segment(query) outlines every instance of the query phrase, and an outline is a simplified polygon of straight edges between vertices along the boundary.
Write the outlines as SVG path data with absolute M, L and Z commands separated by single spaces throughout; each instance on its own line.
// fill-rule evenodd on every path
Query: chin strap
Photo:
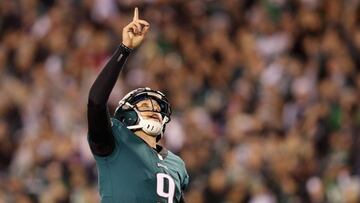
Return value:
M 158 137 L 156 136 L 161 135 L 162 137 L 163 132 L 163 128 L 164 124 L 168 121 L 168 118 L 165 116 L 162 122 L 163 123 L 150 119 L 146 119 L 142 117 L 136 108 L 134 108 L 139 118 L 139 122 L 137 125 L 129 126 L 126 128 L 134 130 L 135 129 L 141 129 L 146 133 L 153 137 Z

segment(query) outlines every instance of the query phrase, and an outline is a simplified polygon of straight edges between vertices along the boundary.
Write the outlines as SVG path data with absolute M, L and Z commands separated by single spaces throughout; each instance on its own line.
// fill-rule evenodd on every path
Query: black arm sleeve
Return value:
M 120 73 L 127 58 L 131 51 L 132 50 L 121 44 L 118 47 L 115 52 L 102 70 L 90 89 L 88 101 L 88 108 L 87 112 L 88 122 L 88 138 L 91 150 L 95 154 L 101 156 L 105 156 L 109 155 L 113 151 L 115 144 L 114 139 L 111 128 L 110 115 L 107 106 L 107 101 Z

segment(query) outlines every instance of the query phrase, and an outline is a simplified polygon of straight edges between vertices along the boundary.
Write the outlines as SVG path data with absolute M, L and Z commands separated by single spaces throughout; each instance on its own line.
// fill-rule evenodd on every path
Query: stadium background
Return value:
M 127 91 L 140 86 L 146 86 L 164 91 L 168 95 L 174 110 L 172 121 L 167 127 L 164 144 L 185 160 L 192 181 L 185 197 L 189 203 L 273 203 L 277 202 L 360 203 L 360 138 L 360 4 L 358 0 L 221 0 L 196 0 L 190 1 L 172 0 L 0 0 L 0 202 L 83 203 L 98 203 L 96 171 L 86 140 L 86 107 L 89 88 L 102 66 L 120 41 L 122 28 L 131 20 L 133 8 L 139 5 L 141 18 L 150 22 L 151 28 L 146 40 L 130 57 L 109 102 L 113 111 L 117 102 Z

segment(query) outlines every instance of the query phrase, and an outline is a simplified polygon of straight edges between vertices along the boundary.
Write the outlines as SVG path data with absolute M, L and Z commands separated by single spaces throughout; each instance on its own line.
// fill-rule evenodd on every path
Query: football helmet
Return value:
M 121 99 L 118 106 L 115 111 L 114 117 L 126 126 L 127 128 L 132 130 L 141 129 L 148 134 L 155 137 L 158 142 L 161 139 L 164 133 L 166 124 L 170 121 L 171 112 L 171 108 L 168 100 L 162 92 L 150 89 L 148 86 L 144 88 L 138 88 L 130 92 Z M 152 119 L 147 119 L 140 115 L 140 111 L 157 112 L 161 114 L 162 118 L 162 123 Z M 148 109 L 139 109 L 136 105 L 137 103 L 147 99 L 151 99 L 154 101 L 156 101 L 160 108 L 156 110 L 153 103 L 151 101 L 152 107 Z

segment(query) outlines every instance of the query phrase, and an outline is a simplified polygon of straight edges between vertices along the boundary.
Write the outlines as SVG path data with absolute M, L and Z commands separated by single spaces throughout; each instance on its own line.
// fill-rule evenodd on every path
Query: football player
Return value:
M 139 19 L 138 10 L 135 7 L 133 21 L 123 28 L 122 42 L 100 73 L 89 91 L 88 108 L 88 142 L 97 164 L 99 191 L 102 203 L 152 203 L 163 202 L 171 203 L 184 202 L 182 193 L 188 183 L 189 179 L 183 160 L 157 143 L 163 136 L 166 124 L 170 121 L 171 109 L 167 99 L 163 93 L 147 88 L 139 88 L 130 92 L 120 101 L 113 117 L 111 119 L 107 106 L 107 101 L 125 62 L 132 50 L 140 45 L 149 29 L 150 25 L 144 20 Z

